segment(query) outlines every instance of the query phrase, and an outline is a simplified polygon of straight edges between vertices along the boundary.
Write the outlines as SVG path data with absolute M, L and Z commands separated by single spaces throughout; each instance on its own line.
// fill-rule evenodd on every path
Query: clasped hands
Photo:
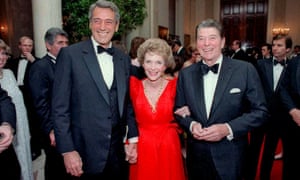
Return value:
M 127 143 L 129 144 L 125 144 L 125 151 L 126 155 L 125 160 L 132 164 L 136 163 L 137 161 L 138 154 L 137 153 L 137 143 Z
M 215 142 L 220 141 L 220 140 L 228 135 L 229 135 L 229 130 L 226 124 L 215 124 L 208 127 L 203 128 L 201 124 L 198 122 L 194 122 L 192 125 L 191 132 L 194 138 L 198 140 L 202 140 L 206 141 Z

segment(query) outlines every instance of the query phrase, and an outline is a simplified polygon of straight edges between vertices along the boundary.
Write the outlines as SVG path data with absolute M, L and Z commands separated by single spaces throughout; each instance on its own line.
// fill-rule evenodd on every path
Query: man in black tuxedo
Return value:
M 129 56 L 117 48 L 112 47 L 111 39 L 116 31 L 118 30 L 120 17 L 118 7 L 111 1 L 98 0 L 90 6 L 89 17 L 89 24 L 92 34 L 91 38 L 85 41 L 77 43 L 61 49 L 57 59 L 52 95 L 52 106 L 51 117 L 54 122 L 54 129 L 56 140 L 57 149 L 63 156 L 65 165 L 67 172 L 82 179 L 116 179 L 120 180 L 128 178 L 128 162 L 125 161 L 124 140 L 127 131 L 128 144 L 126 147 L 127 159 L 132 163 L 136 161 L 136 144 L 138 133 L 133 112 L 128 93 L 131 60 Z
M 255 180 L 256 176 L 256 172 L 260 156 L 261 149 L 263 149 L 260 170 L 260 179 L 270 179 L 272 167 L 277 146 L 278 143 L 283 134 L 283 126 L 284 122 L 288 120 L 289 116 L 281 101 L 279 94 L 279 87 L 281 86 L 283 77 L 285 72 L 288 59 L 287 57 L 292 47 L 292 40 L 289 36 L 281 35 L 277 35 L 273 37 L 272 43 L 272 47 L 273 57 L 268 59 L 264 59 L 258 60 L 257 67 L 263 86 L 268 106 L 268 109 L 270 113 L 270 117 L 265 125 L 251 132 L 250 137 L 250 144 L 249 142 L 247 161 L 245 171 L 245 179 L 250 180 Z M 262 144 L 264 145 L 262 148 Z
M 254 66 L 249 63 L 228 58 L 222 55 L 222 49 L 225 43 L 225 39 L 222 27 L 220 23 L 212 19 L 208 19 L 200 23 L 196 29 L 196 45 L 202 57 L 202 62 L 197 63 L 181 71 L 178 78 L 175 108 L 178 108 L 187 105 L 191 113 L 190 116 L 175 116 L 181 125 L 187 132 L 188 136 L 187 141 L 187 165 L 188 175 L 190 180 L 208 179 L 213 180 L 237 180 L 242 178 L 242 172 L 247 144 L 248 132 L 254 128 L 261 126 L 265 121 L 267 114 L 267 108 L 263 91 L 258 74 Z
M 12 70 L 16 78 L 18 84 L 21 90 L 25 89 L 24 88 L 24 84 L 28 75 L 31 64 L 37 59 L 32 53 L 33 49 L 33 41 L 30 37 L 26 36 L 22 36 L 19 40 L 19 42 L 18 46 L 20 51 L 20 55 L 16 58 L 12 59 L 9 61 L 7 63 L 6 67 Z
M 15 152 L 13 148 L 12 143 L 14 137 L 16 126 L 16 113 L 14 104 L 12 102 L 10 97 L 8 96 L 6 91 L 4 91 L 0 86 L 0 175 L 1 179 L 7 179 L 16 180 L 20 179 L 20 168 Z
M 299 169 L 297 165 L 300 161 L 300 142 L 299 144 L 300 136 L 300 77 L 300 57 L 298 56 L 289 61 L 285 75 L 282 84 L 280 88 L 280 96 L 284 105 L 290 116 L 290 119 L 285 120 L 282 124 L 284 129 L 284 133 L 282 138 L 283 150 L 283 180 L 296 179 L 300 179 Z
M 267 59 L 272 58 L 273 54 L 272 56 L 272 45 L 268 43 L 266 43 L 262 45 L 261 48 L 262 59 Z
M 183 48 L 181 41 L 178 39 L 176 39 L 172 41 L 171 47 L 174 55 L 177 55 L 183 58 L 185 62 L 185 60 L 186 60 L 188 59 L 184 59 L 186 49 L 185 48 L 184 46 Z
M 243 49 L 241 49 L 241 41 L 239 40 L 234 40 L 232 43 L 231 48 L 233 51 L 233 53 L 231 57 L 233 59 L 243 60 L 248 61 L 249 59 L 247 55 Z
M 61 154 L 56 151 L 55 144 L 54 129 L 52 120 L 50 118 L 52 90 L 52 86 L 54 77 L 54 73 L 56 58 L 61 48 L 68 46 L 68 34 L 63 30 L 59 28 L 54 27 L 47 30 L 44 37 L 47 53 L 44 57 L 37 61 L 33 63 L 30 69 L 29 75 L 29 79 L 28 83 L 35 109 L 37 115 L 40 121 L 41 127 L 44 134 L 45 145 L 44 147 L 46 156 L 45 167 L 45 180 L 53 180 L 62 179 L 66 180 L 70 178 L 65 169 L 63 160 Z

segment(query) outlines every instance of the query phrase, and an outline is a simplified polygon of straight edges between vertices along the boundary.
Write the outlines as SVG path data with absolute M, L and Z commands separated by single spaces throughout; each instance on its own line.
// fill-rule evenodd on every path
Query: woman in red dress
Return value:
M 144 69 L 147 78 L 140 80 L 134 77 L 131 77 L 130 82 L 130 94 L 136 117 L 139 134 L 137 146 L 137 162 L 130 165 L 130 180 L 186 180 L 185 176 L 183 160 L 181 152 L 181 147 L 179 137 L 180 129 L 174 118 L 173 113 L 177 78 L 165 75 L 165 70 L 168 68 L 174 68 L 175 64 L 170 46 L 162 39 L 153 38 L 145 41 L 138 49 L 138 58 Z

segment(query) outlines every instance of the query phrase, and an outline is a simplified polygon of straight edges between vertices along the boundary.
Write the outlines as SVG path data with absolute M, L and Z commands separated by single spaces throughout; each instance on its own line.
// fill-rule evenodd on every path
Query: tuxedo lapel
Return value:
M 275 89 L 276 93 L 278 91 L 281 83 L 284 77 L 284 76 L 286 69 L 286 65 L 285 65 L 280 75 L 280 77 L 278 81 L 277 85 Z
M 85 64 L 86 62 L 87 67 L 99 90 L 102 95 L 107 103 L 110 104 L 108 90 L 106 86 L 106 84 L 102 75 L 101 69 L 100 69 L 98 61 L 94 50 L 92 44 L 91 39 L 87 44 L 85 49 L 83 49 L 83 55 Z
M 119 53 L 114 53 L 113 59 L 114 69 L 114 73 L 115 79 L 117 84 L 118 102 L 123 102 L 126 92 L 126 84 L 127 80 L 126 79 L 128 76 L 125 71 L 126 67 L 124 67 L 124 63 L 125 64 L 123 61 L 125 60 L 121 57 L 120 57 Z M 123 103 L 119 103 L 120 116 L 121 114 L 122 116 L 123 105 L 124 105 Z
M 267 78 L 267 82 L 263 82 L 265 83 L 268 83 L 269 91 L 268 93 L 273 93 L 274 91 L 273 92 L 274 86 L 274 82 L 273 78 L 274 80 L 273 75 L 274 77 L 273 70 L 273 59 L 264 60 L 267 61 L 264 64 L 264 66 L 265 72 L 261 72 L 264 73 L 265 73 L 265 74 Z
M 194 84 L 195 88 L 191 88 L 187 87 L 189 89 L 193 92 L 191 92 L 192 96 L 190 96 L 195 98 L 195 103 L 194 107 L 199 107 L 200 115 L 202 115 L 204 116 L 200 118 L 205 120 L 203 121 L 206 122 L 207 120 L 207 115 L 205 103 L 204 90 L 204 85 L 203 76 L 201 72 L 201 67 L 199 62 L 198 64 L 198 68 L 196 68 L 196 72 L 191 72 L 191 81 L 188 85 L 188 86 Z
M 223 58 L 222 66 L 221 67 L 219 77 L 217 83 L 215 92 L 210 114 L 215 114 L 215 110 L 216 110 L 219 103 L 220 103 L 224 93 L 229 81 L 232 76 L 233 72 L 232 67 L 230 61 L 232 61 L 232 60 L 225 58 Z

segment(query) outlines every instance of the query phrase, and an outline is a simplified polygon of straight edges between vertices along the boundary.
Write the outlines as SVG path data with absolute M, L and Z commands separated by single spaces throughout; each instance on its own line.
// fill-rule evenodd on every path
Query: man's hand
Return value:
M 137 156 L 138 158 L 137 149 L 137 143 L 128 143 L 130 144 L 125 144 L 125 148 L 126 158 L 125 160 L 132 164 L 137 162 Z
M 8 124 L 2 124 L 0 127 L 0 153 L 7 149 L 11 144 L 14 136 L 13 134 L 13 130 L 11 126 Z
M 50 144 L 51 146 L 55 147 L 56 145 L 55 137 L 54 132 L 54 130 L 51 130 L 49 134 Z
M 200 140 L 200 137 L 203 132 L 203 129 L 201 124 L 197 122 L 193 123 L 192 126 L 191 131 L 193 132 L 191 132 L 194 138 Z
M 183 117 L 184 119 L 186 116 L 190 116 L 190 114 L 191 114 L 188 106 L 183 106 L 180 108 L 176 109 L 175 113 L 174 111 L 175 114 Z
M 24 52 L 23 54 L 26 58 L 26 59 L 30 61 L 31 63 L 35 61 L 35 57 L 29 52 Z
M 219 141 L 225 137 L 230 134 L 228 127 L 227 128 L 226 124 L 217 124 L 210 126 L 206 128 L 203 128 L 200 134 L 198 139 L 208 141 L 215 142 Z
M 80 156 L 78 152 L 76 151 L 72 151 L 63 154 L 64 162 L 67 173 L 69 173 L 74 176 L 79 177 L 83 174 L 82 166 L 83 164 Z
M 289 111 L 291 112 L 289 112 L 293 119 L 295 123 L 299 126 L 300 126 L 300 110 L 296 108 L 293 109 Z

